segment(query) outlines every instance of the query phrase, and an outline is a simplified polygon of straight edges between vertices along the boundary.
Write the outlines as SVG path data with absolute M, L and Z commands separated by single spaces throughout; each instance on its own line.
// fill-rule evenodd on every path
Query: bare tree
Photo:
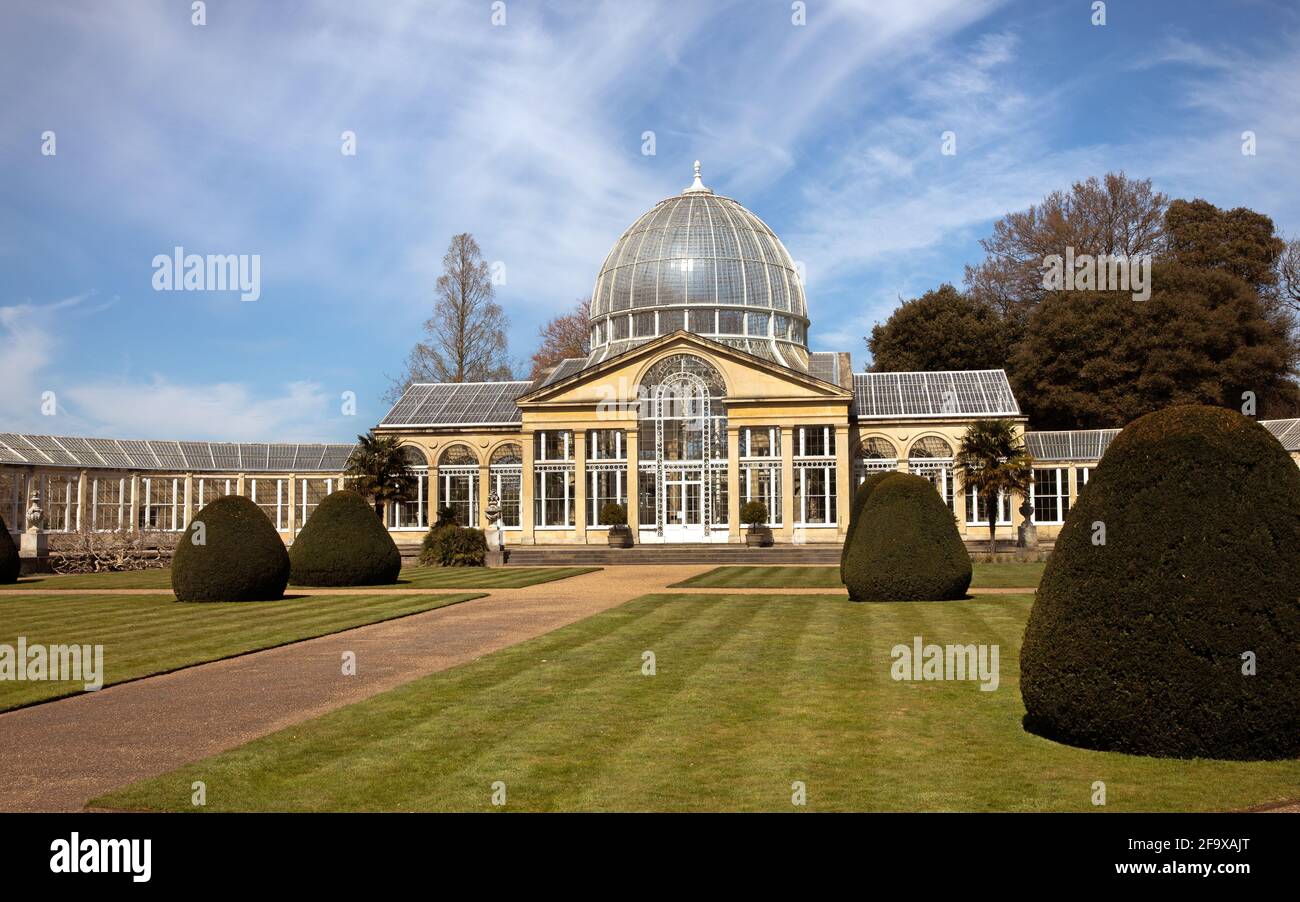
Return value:
M 1300 238 L 1288 240 L 1286 246 L 1279 258 L 1277 266 L 1279 279 L 1278 286 L 1281 301 L 1294 312 L 1300 313 Z
M 965 281 L 974 299 L 991 306 L 1012 322 L 1021 321 L 1043 296 L 1042 276 L 1045 257 L 1065 254 L 1068 246 L 1078 255 L 1157 255 L 1161 249 L 1168 197 L 1152 190 L 1151 180 L 1133 180 L 1121 172 L 1074 183 L 1069 192 L 1056 191 L 1026 210 L 1008 214 L 995 223 L 992 236 L 980 242 L 987 256 L 980 265 L 966 267 Z
M 585 356 L 590 352 L 590 313 L 591 297 L 579 300 L 571 311 L 552 318 L 539 332 L 542 343 L 532 357 L 532 368 L 530 378 L 535 379 L 546 369 L 554 366 L 566 358 Z
M 436 282 L 433 314 L 424 324 L 425 340 L 417 343 L 408 356 L 403 375 L 395 380 L 386 397 L 391 403 L 414 382 L 468 382 L 512 379 L 507 353 L 506 329 L 508 322 L 503 310 L 496 302 L 488 265 L 483 259 L 479 246 L 470 233 L 454 235 L 443 259 L 443 273 Z

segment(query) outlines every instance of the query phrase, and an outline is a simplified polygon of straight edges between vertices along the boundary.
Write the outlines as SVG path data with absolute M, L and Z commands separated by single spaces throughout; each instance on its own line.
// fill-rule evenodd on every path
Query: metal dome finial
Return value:
M 708 193 L 712 195 L 713 191 L 702 183 L 701 176 L 701 164 L 699 160 L 694 161 L 694 179 L 693 183 L 690 187 L 683 189 L 683 193 Z

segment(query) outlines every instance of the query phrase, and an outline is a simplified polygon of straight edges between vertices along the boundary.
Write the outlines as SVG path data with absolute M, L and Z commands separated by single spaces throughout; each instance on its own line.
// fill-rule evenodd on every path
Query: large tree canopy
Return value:
M 1157 253 L 1163 240 L 1167 196 L 1152 190 L 1152 181 L 1131 179 L 1121 172 L 1074 183 L 1069 192 L 1057 191 L 1046 196 L 1041 203 L 1003 217 L 994 224 L 992 236 L 980 242 L 987 256 L 981 264 L 966 267 L 965 282 L 974 299 L 994 308 L 1017 327 L 1023 324 L 1032 310 L 1047 294 L 1041 281 L 1045 257 L 1065 254 L 1070 247 L 1076 255 L 1136 255 Z
M 1143 414 L 1174 404 L 1211 404 L 1241 409 L 1244 391 L 1254 392 L 1260 415 L 1291 413 L 1300 397 L 1291 379 L 1292 351 L 1286 333 L 1271 321 L 1257 291 L 1242 279 L 1224 271 L 1163 262 L 1154 268 L 1152 298 L 1140 303 L 1124 292 L 1060 292 L 1043 299 L 1027 322 L 1025 334 L 1012 358 L 1011 373 L 1021 404 L 1038 428 L 1100 428 L 1120 426 Z
M 1009 334 L 1001 317 L 991 308 L 976 302 L 948 283 L 917 298 L 904 302 L 894 311 L 886 322 L 875 325 L 866 341 L 873 358 L 873 369 L 878 372 L 916 370 L 921 371 L 1001 368 L 1005 366 L 1008 352 Z

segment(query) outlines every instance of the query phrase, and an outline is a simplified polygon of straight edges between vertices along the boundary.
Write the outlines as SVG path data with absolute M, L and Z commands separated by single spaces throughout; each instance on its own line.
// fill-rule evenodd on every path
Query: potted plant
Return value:
M 603 505 L 600 510 L 600 523 L 609 527 L 608 534 L 608 546 L 618 548 L 632 548 L 632 536 L 631 531 L 627 524 L 627 512 L 625 506 L 612 502 Z
M 743 505 L 741 511 L 741 520 L 749 526 L 746 535 L 746 545 L 752 547 L 766 547 L 773 544 L 772 531 L 765 525 L 768 518 L 768 511 L 766 505 L 759 501 L 750 501 Z

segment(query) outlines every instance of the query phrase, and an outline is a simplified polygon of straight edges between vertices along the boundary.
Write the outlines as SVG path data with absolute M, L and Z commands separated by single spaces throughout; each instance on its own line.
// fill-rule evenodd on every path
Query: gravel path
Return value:
M 201 665 L 7 713 L 0 714 L 5 763 L 0 772 L 0 811 L 62 811 L 82 809 L 89 798 L 217 753 L 266 734 L 545 633 L 712 568 L 708 565 L 634 566 L 615 567 L 525 588 L 487 590 L 484 598 L 268 650 Z M 357 675 L 343 677 L 340 664 L 345 650 L 356 653 Z M 64 590 L 71 594 L 153 594 L 145 590 Z M 397 594 L 444 594 L 462 589 L 396 590 Z

